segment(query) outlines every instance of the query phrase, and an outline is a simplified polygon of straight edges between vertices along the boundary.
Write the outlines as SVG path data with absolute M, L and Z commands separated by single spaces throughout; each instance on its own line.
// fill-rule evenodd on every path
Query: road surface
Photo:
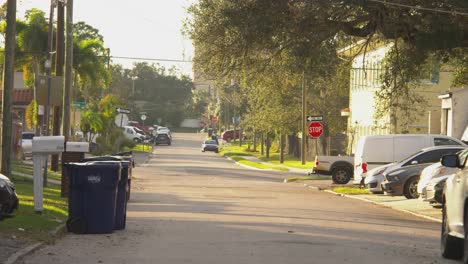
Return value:
M 199 264 L 242 263 L 294 264 L 315 263 L 321 264 L 352 263 L 366 264 L 407 263 L 459 263 L 442 259 L 439 252 L 439 224 L 389 209 L 360 201 L 305 188 L 299 184 L 281 182 L 289 174 L 282 172 L 258 171 L 243 168 L 213 153 L 201 153 L 200 148 L 202 137 L 198 134 L 174 134 L 173 146 L 157 146 L 154 157 L 144 166 L 134 170 L 137 180 L 133 182 L 132 197 L 128 209 L 127 229 L 107 235 L 68 235 L 54 244 L 47 246 L 24 258 L 20 263 L 157 263 L 164 264 L 195 263 Z

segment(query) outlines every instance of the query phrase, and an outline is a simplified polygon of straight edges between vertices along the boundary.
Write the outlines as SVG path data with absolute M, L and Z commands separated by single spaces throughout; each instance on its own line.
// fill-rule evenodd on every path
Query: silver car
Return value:
M 417 192 L 423 197 L 426 190 L 426 187 L 432 180 L 440 177 L 444 177 L 448 175 L 450 175 L 456 172 L 456 168 L 448 168 L 444 166 L 439 162 L 436 163 L 431 165 L 427 167 L 422 171 L 418 185 Z
M 454 151 L 458 151 L 466 148 L 466 146 L 437 146 L 425 148 L 398 162 L 389 164 L 372 169 L 367 174 L 364 182 L 369 191 L 373 193 L 383 193 L 382 184 L 385 180 L 383 174 L 391 171 L 395 171 L 400 168 L 407 166 L 414 165 L 426 164 L 428 165 L 434 163 L 439 162 L 442 155 L 447 154 L 447 150 L 453 149 Z
M 464 247 L 464 244 L 468 245 L 468 217 L 468 185 L 468 163 L 467 165 L 468 150 L 464 150 L 462 153 L 446 155 L 442 158 L 441 163 L 444 166 L 457 169 L 456 173 L 447 179 L 444 190 L 443 195 L 441 242 L 441 246 L 442 256 L 446 258 L 457 259 L 464 257 L 464 263 L 468 263 L 468 247 Z

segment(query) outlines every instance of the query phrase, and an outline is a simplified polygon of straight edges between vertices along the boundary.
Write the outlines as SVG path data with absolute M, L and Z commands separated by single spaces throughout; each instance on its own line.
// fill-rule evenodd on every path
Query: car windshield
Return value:
M 214 140 L 208 140 L 203 143 L 208 144 L 215 144 L 216 146 L 217 142 Z
M 35 135 L 34 133 L 23 133 L 22 135 L 22 139 L 31 140 L 32 140 Z

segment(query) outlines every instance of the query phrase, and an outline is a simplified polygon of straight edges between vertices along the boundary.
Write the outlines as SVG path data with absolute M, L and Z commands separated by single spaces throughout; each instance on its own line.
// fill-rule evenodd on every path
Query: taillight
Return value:
M 367 163 L 362 163 L 361 165 L 362 173 L 366 173 L 367 171 Z
M 318 158 L 316 155 L 315 162 L 315 166 L 316 168 L 319 164 Z

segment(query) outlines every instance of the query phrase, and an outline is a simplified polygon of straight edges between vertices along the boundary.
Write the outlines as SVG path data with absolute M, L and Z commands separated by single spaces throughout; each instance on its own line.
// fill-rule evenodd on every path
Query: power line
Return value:
M 167 59 L 153 58 L 135 57 L 117 56 L 110 56 L 110 58 L 119 59 L 136 60 L 156 61 L 173 62 L 190 63 L 192 63 L 192 61 L 175 59 Z M 104 57 L 109 57 L 107 56 L 101 56 Z
M 418 6 L 414 6 L 403 4 L 392 2 L 387 1 L 383 0 L 369 0 L 367 1 L 381 3 L 386 5 L 402 7 L 413 9 L 421 10 L 426 11 L 442 13 L 447 14 L 464 16 L 468 16 L 468 13 L 460 12 L 456 11 L 452 11 L 439 9 L 422 7 Z

